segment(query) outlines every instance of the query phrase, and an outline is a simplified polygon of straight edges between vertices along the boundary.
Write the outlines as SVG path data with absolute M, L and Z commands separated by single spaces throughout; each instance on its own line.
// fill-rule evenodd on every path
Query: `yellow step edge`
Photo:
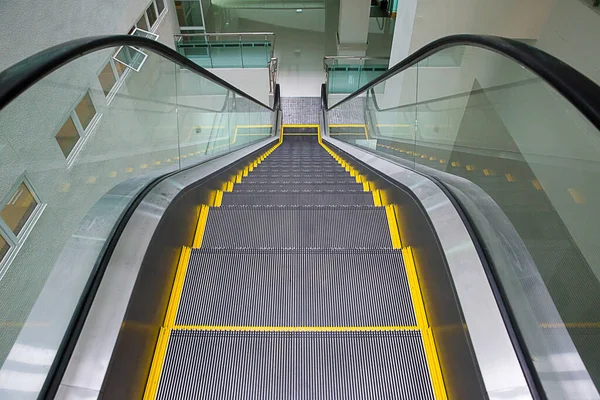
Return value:
M 363 186 L 363 191 L 365 192 L 369 192 L 370 190 L 370 182 L 368 181 L 364 181 L 362 182 Z
M 418 327 L 423 330 L 427 329 L 429 326 L 423 301 L 413 253 L 411 246 L 402 249 L 402 253 L 405 267 L 414 310 Z
M 243 173 L 243 177 L 247 177 L 248 175 L 248 167 L 247 167 L 245 168 L 244 169 L 242 175 Z
M 202 205 L 201 208 L 194 238 L 192 246 L 194 248 L 200 248 L 202 243 L 204 233 L 208 214 L 209 208 L 207 205 Z
M 167 328 L 171 328 L 175 323 L 178 308 L 187 270 L 189 260 L 191 252 L 191 248 L 187 247 L 183 247 L 177 268 L 175 278 L 172 289 L 164 322 L 163 327 Z
M 223 191 L 221 190 L 217 190 L 215 196 L 213 206 L 216 207 L 220 207 L 222 203 L 223 193 Z
M 393 249 L 398 249 L 402 248 L 399 232 L 398 222 L 394 210 L 393 205 L 385 205 L 386 212 L 392 243 Z
M 193 330 L 216 331 L 234 331 L 257 332 L 363 332 L 386 331 L 418 331 L 419 329 L 415 326 L 318 326 L 314 327 L 310 326 L 222 326 L 200 325 L 175 325 L 172 330 Z
M 433 334 L 431 327 L 425 330 L 421 330 L 421 335 L 429 369 L 430 377 L 434 394 L 434 398 L 437 400 L 448 400 L 440 364 Z
M 235 179 L 235 183 L 241 183 L 242 181 L 243 172 L 239 172 L 236 176 Z
M 384 190 L 379 190 L 379 193 L 382 206 L 386 206 L 389 205 L 388 196 L 387 192 Z M 398 219 L 397 214 L 396 215 L 396 219 Z
M 153 357 L 150 371 L 142 400 L 154 400 L 156 397 L 160 380 L 161 374 L 170 336 L 170 329 L 162 327 L 160 331 Z
M 398 238 L 400 245 L 401 248 L 402 246 L 403 241 L 402 238 L 401 226 L 400 219 L 400 213 L 399 206 L 396 204 L 391 204 L 392 208 L 393 209 L 398 231 Z M 389 204 L 391 203 L 386 203 Z
M 378 207 L 382 206 L 381 191 L 379 190 L 374 190 L 372 193 L 375 207 Z

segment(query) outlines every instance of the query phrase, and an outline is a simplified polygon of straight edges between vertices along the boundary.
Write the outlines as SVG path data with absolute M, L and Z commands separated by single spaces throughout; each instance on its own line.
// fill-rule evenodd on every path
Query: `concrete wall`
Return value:
M 63 247 L 85 215 L 99 198 L 118 183 L 136 176 L 172 169 L 179 154 L 177 143 L 178 128 L 175 101 L 177 71 L 173 64 L 151 53 L 140 72 L 128 71 L 109 104 L 98 80 L 98 75 L 116 49 L 107 49 L 86 56 L 56 71 L 38 83 L 0 112 L 0 201 L 10 196 L 13 185 L 26 177 L 45 208 L 0 281 L 0 363 L 4 362 L 10 351 L 16 359 L 12 346 Z M 127 33 L 151 2 L 144 1 L 101 0 L 93 2 L 3 2 L 0 6 L 0 26 L 4 35 L 0 70 L 7 67 L 27 56 L 48 47 L 74 38 L 104 34 Z M 68 162 L 54 138 L 73 108 L 87 91 L 98 113 L 87 131 L 78 155 Z M 161 16 L 154 29 L 164 44 L 173 47 L 173 34 L 179 32 L 172 2 L 165 1 L 169 11 Z M 0 372 L 0 392 L 11 388 L 17 391 L 35 389 L 37 380 L 19 379 L 19 372 L 7 369 L 6 364 Z M 56 324 L 58 310 L 49 310 L 44 321 L 47 336 L 51 336 L 49 330 L 60 330 L 66 327 Z M 78 293 L 68 293 L 57 287 L 56 297 L 72 295 L 62 300 L 74 306 L 78 298 Z M 45 345 L 43 351 L 54 351 L 59 342 Z M 91 265 L 74 265 L 75 270 L 91 269 Z M 70 282 L 81 286 L 84 282 Z M 32 30 L 32 21 L 37 29 Z M 40 371 L 50 366 L 45 364 Z
M 241 146 L 249 138 L 239 138 L 235 144 L 229 143 L 237 125 L 270 124 L 271 114 L 249 110 L 243 113 L 233 112 L 225 90 L 189 71 L 181 70 L 171 62 L 150 52 L 140 72 L 128 71 L 107 98 L 97 77 L 116 49 L 108 49 L 90 54 L 50 74 L 0 112 L 0 203 L 11 196 L 14 185 L 26 178 L 45 208 L 27 237 L 22 240 L 18 253 L 0 278 L 0 377 L 0 397 L 20 394 L 18 398 L 35 398 L 35 391 L 42 383 L 51 361 L 35 367 L 35 374 L 23 374 L 36 360 L 23 362 L 22 348 L 53 355 L 60 343 L 60 339 L 93 265 L 68 260 L 78 281 L 66 277 L 55 289 L 54 306 L 36 304 L 36 308 L 47 309 L 44 313 L 37 312 L 36 323 L 41 327 L 38 334 L 19 339 L 17 346 L 13 346 L 64 246 L 97 200 L 119 183 L 137 177 L 149 177 L 200 161 L 205 155 L 208 139 L 222 141 L 209 152 L 221 152 Z M 145 0 L 99 0 L 93 2 L 0 2 L 0 27 L 4 35 L 0 70 L 38 51 L 74 38 L 106 34 L 127 33 L 150 3 Z M 82 139 L 76 156 L 66 159 L 54 137 L 84 93 L 89 93 L 97 113 Z M 179 30 L 172 0 L 165 0 L 168 11 L 163 14 L 153 29 L 163 44 L 174 47 L 173 37 Z M 252 70 L 252 87 L 247 89 L 260 100 L 268 103 L 268 74 L 266 69 Z M 106 215 L 104 219 L 88 221 L 90 225 L 113 224 L 118 215 Z M 226 79 L 236 75 L 233 71 L 217 71 Z M 48 21 L 32 31 L 31 21 Z M 80 237 L 89 241 L 95 238 Z

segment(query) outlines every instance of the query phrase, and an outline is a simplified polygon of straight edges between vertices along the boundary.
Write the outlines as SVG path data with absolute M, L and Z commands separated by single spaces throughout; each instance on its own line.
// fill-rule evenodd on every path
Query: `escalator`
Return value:
M 0 398 L 113 399 L 599 399 L 600 342 L 594 242 L 599 198 L 596 181 L 600 157 L 595 138 L 600 128 L 600 88 L 572 68 L 540 50 L 509 39 L 460 34 L 432 42 L 350 95 L 329 94 L 324 83 L 321 99 L 286 98 L 284 114 L 278 85 L 258 100 L 156 41 L 136 36 L 110 36 L 75 40 L 34 55 L 0 74 L 0 125 L 20 139 L 41 131 L 46 136 L 22 144 L 0 135 L 0 197 L 11 200 L 0 205 Z M 81 70 L 96 78 L 99 60 L 111 71 L 122 46 L 144 50 L 144 60 L 116 77 L 110 89 L 87 81 Z M 423 60 L 460 47 L 468 48 L 453 78 Z M 3 219 L 17 208 L 19 233 Z M 27 207 L 9 208 L 29 192 Z M 46 102 L 49 92 L 62 101 Z
M 282 141 L 263 154 L 224 186 L 213 206 L 201 212 L 192 249 L 183 250 L 164 325 L 154 359 L 145 398 L 170 399 L 197 398 L 364 398 L 374 394 L 419 399 L 446 399 L 433 339 L 428 328 L 410 249 L 401 250 L 394 210 L 368 182 L 321 142 L 316 127 L 284 127 Z

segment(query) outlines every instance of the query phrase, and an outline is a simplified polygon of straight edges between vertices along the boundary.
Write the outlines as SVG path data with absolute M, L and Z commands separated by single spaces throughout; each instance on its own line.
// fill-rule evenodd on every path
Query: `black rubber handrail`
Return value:
M 155 53 L 205 78 L 271 111 L 275 111 L 274 107 L 268 106 L 191 61 L 174 50 L 159 42 L 144 37 L 128 35 L 110 35 L 81 38 L 66 42 L 49 48 L 33 55 L 19 62 L 0 73 L 0 111 L 13 100 L 37 82 L 59 68 L 87 54 L 107 48 L 125 46 L 133 46 L 152 50 Z
M 395 65 L 382 75 L 357 90 L 336 104 L 328 108 L 327 111 L 334 109 L 403 71 L 415 65 L 420 61 L 439 51 L 452 47 L 464 45 L 483 48 L 502 55 L 524 66 L 551 86 L 584 115 L 596 128 L 600 129 L 600 87 L 580 72 L 553 56 L 543 51 L 518 41 L 501 37 L 482 35 L 459 34 L 443 37 L 426 45 Z

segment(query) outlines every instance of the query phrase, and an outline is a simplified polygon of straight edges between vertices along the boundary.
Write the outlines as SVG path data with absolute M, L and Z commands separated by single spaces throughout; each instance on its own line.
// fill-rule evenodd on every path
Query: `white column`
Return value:
M 338 31 L 338 40 L 337 44 L 338 50 L 338 55 L 349 55 L 364 56 L 366 53 L 369 22 L 370 4 L 370 0 L 340 0 L 339 22 Z

